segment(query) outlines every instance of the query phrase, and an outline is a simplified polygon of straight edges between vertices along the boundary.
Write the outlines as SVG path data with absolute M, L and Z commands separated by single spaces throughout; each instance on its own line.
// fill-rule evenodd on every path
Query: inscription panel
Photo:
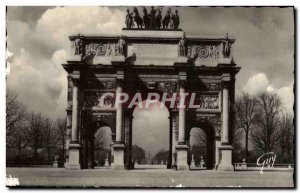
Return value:
M 151 58 L 156 59 L 154 58 L 161 57 L 172 58 L 172 57 L 176 58 L 177 56 L 177 45 L 159 44 L 131 44 L 129 45 L 128 46 L 128 56 L 132 56 L 141 57 Z

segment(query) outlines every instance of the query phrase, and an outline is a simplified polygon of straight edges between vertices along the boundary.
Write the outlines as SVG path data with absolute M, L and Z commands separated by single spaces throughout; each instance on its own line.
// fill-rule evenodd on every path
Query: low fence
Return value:
M 26 160 L 22 161 L 18 160 L 19 161 L 6 161 L 6 167 L 41 167 L 48 168 L 53 167 L 53 161 L 32 161 L 32 160 L 30 161 Z M 63 163 L 58 163 L 59 168 L 60 167 L 63 167 Z
M 257 163 L 248 163 L 242 162 L 244 163 L 236 163 L 234 164 L 235 170 L 240 171 L 238 170 L 243 171 L 245 170 L 250 171 L 260 171 L 262 168 L 262 166 L 258 166 Z M 274 164 L 272 168 L 270 165 L 266 165 L 263 167 L 263 171 L 293 171 L 294 169 L 294 165 L 292 164 Z

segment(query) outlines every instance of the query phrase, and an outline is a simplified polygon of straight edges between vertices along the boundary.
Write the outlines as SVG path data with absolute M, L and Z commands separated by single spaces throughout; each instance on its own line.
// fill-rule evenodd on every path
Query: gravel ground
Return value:
M 247 187 L 294 187 L 293 176 L 293 171 L 268 171 L 261 174 L 257 171 L 246 171 L 226 172 L 211 170 L 176 171 L 164 169 L 161 167 L 153 167 L 150 169 L 146 169 L 139 166 L 139 168 L 134 170 L 124 170 L 98 169 L 76 170 L 66 170 L 62 168 L 6 168 L 6 177 L 18 178 L 19 186 L 52 187 L 108 187 L 112 188 L 125 187 L 189 187 L 213 187 L 217 188 L 224 187 L 234 188 Z

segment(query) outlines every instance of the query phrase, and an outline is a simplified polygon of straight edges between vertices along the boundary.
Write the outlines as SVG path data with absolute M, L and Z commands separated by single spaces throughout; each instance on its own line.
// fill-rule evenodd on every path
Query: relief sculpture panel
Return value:
M 190 45 L 188 46 L 187 47 L 187 57 L 190 58 L 210 59 L 219 59 L 221 56 L 222 50 L 221 52 L 222 46 L 220 45 Z
M 200 94 L 199 99 L 199 103 L 201 111 L 202 110 L 220 110 L 220 97 L 218 93 L 214 94 Z
M 111 56 L 116 55 L 117 45 L 114 43 L 92 43 L 94 42 L 87 44 L 85 47 L 85 54 L 88 55 L 91 53 L 95 55 L 96 56 Z
M 112 106 L 113 108 L 115 101 L 115 97 L 113 96 L 106 95 L 103 100 L 103 102 L 101 102 L 101 97 L 107 92 L 93 91 L 84 91 L 83 94 L 83 107 L 86 108 L 107 108 L 107 106 Z M 114 96 L 114 93 L 110 93 L 113 94 Z

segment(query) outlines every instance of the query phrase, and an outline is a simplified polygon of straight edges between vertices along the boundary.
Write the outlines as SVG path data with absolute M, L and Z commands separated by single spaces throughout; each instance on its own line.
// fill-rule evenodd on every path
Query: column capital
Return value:
M 118 70 L 116 73 L 116 78 L 119 79 L 124 79 L 124 71 L 122 70 Z
M 80 71 L 76 70 L 78 71 L 73 71 L 72 76 L 71 74 L 70 78 L 72 81 L 74 86 L 78 86 L 80 81 Z
M 116 79 L 116 87 L 123 87 L 124 83 L 124 80 L 122 79 Z
M 72 107 L 68 106 L 66 109 L 67 114 L 71 115 L 72 113 Z
M 188 81 L 184 80 L 179 80 L 178 83 L 179 88 L 185 88 L 186 86 L 186 82 Z
M 78 78 L 71 77 L 73 78 L 71 78 L 73 85 L 74 86 L 78 87 L 80 83 L 80 79 Z
M 221 76 L 222 81 L 230 81 L 231 80 L 231 76 L 230 73 L 223 73 Z
M 227 81 L 223 81 L 222 84 L 222 88 L 224 89 L 226 89 L 224 88 L 229 89 L 231 85 L 231 82 Z

